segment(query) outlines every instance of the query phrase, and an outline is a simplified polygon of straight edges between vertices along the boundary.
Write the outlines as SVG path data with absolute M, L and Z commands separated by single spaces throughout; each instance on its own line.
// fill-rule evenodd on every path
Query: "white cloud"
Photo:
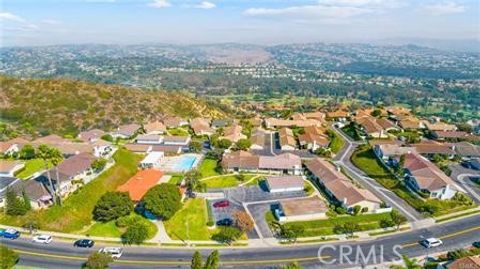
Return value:
M 430 5 L 426 5 L 424 6 L 424 10 L 434 15 L 444 15 L 448 14 L 461 13 L 465 11 L 465 6 L 462 5 L 454 2 L 448 1 L 449 2 L 435 3 Z
M 216 7 L 216 4 L 215 4 L 211 2 L 206 1 L 202 1 L 202 2 L 198 4 L 193 6 L 194 8 L 205 9 L 211 9 Z
M 303 20 L 308 19 L 313 20 L 334 21 L 338 19 L 343 19 L 353 17 L 359 15 L 382 11 L 387 9 L 396 8 L 402 6 L 401 0 L 318 0 L 316 4 L 293 6 L 278 8 L 250 8 L 244 11 L 244 14 L 252 16 L 281 16 L 292 17 Z
M 0 15 L 0 20 L 12 21 L 17 22 L 26 22 L 26 20 L 14 14 L 7 12 L 1 12 Z
M 60 21 L 53 19 L 45 19 L 41 21 L 41 23 L 51 25 L 56 25 L 60 24 Z
M 167 8 L 172 6 L 171 3 L 167 0 L 154 0 L 154 1 L 148 4 L 148 6 L 156 8 Z

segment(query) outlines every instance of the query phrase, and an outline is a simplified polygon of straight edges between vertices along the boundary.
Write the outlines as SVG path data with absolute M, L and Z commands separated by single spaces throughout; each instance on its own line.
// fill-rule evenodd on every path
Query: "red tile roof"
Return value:
M 145 169 L 147 170 L 142 170 L 138 172 L 125 183 L 117 188 L 117 191 L 125 192 L 129 192 L 130 198 L 134 201 L 140 201 L 149 189 L 156 185 L 164 174 L 160 171 L 155 169 Z

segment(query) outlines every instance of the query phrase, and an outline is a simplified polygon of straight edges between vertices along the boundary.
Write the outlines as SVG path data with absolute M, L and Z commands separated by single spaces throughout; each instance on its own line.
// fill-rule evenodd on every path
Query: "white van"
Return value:
M 100 253 L 104 253 L 109 255 L 113 258 L 115 259 L 119 259 L 122 255 L 122 248 L 118 247 L 104 247 L 99 250 Z

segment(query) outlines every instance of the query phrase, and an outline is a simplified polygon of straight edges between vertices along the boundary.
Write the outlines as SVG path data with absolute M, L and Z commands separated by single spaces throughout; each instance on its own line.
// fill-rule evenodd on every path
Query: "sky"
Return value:
M 135 44 L 151 42 L 159 43 L 190 44 L 237 42 L 268 45 L 283 43 L 326 42 L 366 42 L 378 40 L 423 39 L 458 40 L 480 40 L 480 0 L 223 0 L 21 0 L 0 0 L 0 46 L 35 46 L 61 44 L 103 43 L 110 44 Z

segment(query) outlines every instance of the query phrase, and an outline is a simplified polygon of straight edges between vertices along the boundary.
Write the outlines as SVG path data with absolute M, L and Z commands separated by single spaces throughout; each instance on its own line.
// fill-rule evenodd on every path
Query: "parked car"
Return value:
M 434 238 L 428 238 L 426 239 L 421 241 L 420 244 L 427 248 L 431 248 L 436 247 L 443 245 L 443 243 L 440 239 Z
M 0 232 L 0 236 L 8 239 L 12 239 L 12 240 L 16 239 L 20 237 L 20 232 L 12 228 L 8 228 L 6 229 L 2 229 Z
M 101 248 L 98 252 L 100 253 L 104 253 L 109 255 L 114 259 L 119 259 L 122 255 L 122 248 L 118 247 L 103 247 L 105 248 Z
M 39 234 L 41 235 L 37 235 L 32 238 L 32 242 L 39 243 L 48 244 L 52 242 L 52 237 L 49 235 Z
M 216 223 L 217 226 L 230 226 L 234 223 L 233 222 L 231 219 L 227 218 L 224 218 L 226 219 L 218 220 Z
M 223 200 L 221 201 L 215 202 L 213 205 L 214 208 L 221 208 L 228 207 L 230 203 L 229 202 L 228 200 Z
M 476 248 L 480 248 L 480 241 L 475 241 L 477 242 L 473 242 L 472 245 L 473 246 Z
M 89 248 L 93 247 L 95 243 L 93 240 L 85 239 L 81 239 L 74 242 L 74 247 Z

